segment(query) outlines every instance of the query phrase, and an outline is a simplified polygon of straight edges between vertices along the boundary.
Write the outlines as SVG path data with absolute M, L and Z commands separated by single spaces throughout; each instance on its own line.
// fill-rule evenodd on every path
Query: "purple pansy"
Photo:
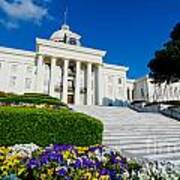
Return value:
M 101 176 L 105 175 L 109 175 L 109 170 L 105 169 L 102 169 L 100 172 L 100 173 Z
M 77 159 L 74 164 L 74 167 L 78 169 L 81 168 L 82 164 L 80 159 Z
M 31 169 L 38 168 L 39 168 L 41 164 L 40 161 L 34 158 L 30 160 L 27 166 L 29 166 L 27 167 Z
M 57 175 L 62 176 L 62 177 L 66 176 L 67 172 L 67 169 L 66 168 L 62 168 L 57 171 Z

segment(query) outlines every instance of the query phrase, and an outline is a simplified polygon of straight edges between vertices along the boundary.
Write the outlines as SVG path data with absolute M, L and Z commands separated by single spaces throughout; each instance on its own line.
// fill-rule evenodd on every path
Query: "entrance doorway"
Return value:
M 74 104 L 74 95 L 68 95 L 68 104 Z

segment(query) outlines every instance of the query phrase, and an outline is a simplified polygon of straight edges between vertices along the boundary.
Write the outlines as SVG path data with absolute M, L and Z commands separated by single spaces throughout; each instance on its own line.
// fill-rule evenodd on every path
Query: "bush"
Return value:
M 16 105 L 24 103 L 36 105 L 44 104 L 48 105 L 61 106 L 67 106 L 59 100 L 59 99 L 48 96 L 50 95 L 41 94 L 31 93 L 27 93 L 23 95 L 16 95 L 10 94 L 0 93 L 0 102 L 3 103 L 10 104 L 14 103 L 12 104 L 18 104 Z
M 103 126 L 101 122 L 96 119 L 80 113 L 72 112 L 68 110 L 59 110 L 45 109 L 8 107 L 0 107 L 0 145 L 6 145 L 23 144 L 34 143 L 41 146 L 46 146 L 50 144 L 69 144 L 81 146 L 87 146 L 95 144 L 100 144 L 102 141 Z
M 8 93 L 1 91 L 0 92 L 0 97 L 6 97 L 11 96 L 15 96 L 15 94 L 13 93 Z

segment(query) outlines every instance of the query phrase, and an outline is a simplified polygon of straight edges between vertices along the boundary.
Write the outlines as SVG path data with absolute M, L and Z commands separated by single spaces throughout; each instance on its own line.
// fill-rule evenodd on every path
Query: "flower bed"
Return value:
M 114 180 L 125 179 L 139 179 L 145 180 L 151 179 L 164 180 L 168 179 L 175 180 L 180 178 L 180 174 L 173 170 L 171 166 L 160 164 L 155 163 L 141 164 L 141 165 L 134 160 L 132 160 L 122 157 L 120 153 L 103 146 L 79 147 L 67 145 L 52 145 L 43 149 L 35 145 L 16 145 L 16 146 L 9 148 L 0 147 L 0 179 L 26 179 L 33 180 L 31 179 L 54 180 L 54 179 L 77 180 L 81 179 L 88 180 L 106 180 L 110 179 Z

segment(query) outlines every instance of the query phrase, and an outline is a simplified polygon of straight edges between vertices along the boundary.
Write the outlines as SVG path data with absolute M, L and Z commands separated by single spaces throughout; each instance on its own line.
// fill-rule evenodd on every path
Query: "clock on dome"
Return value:
M 76 39 L 71 37 L 69 40 L 69 44 L 73 45 L 77 45 L 77 40 Z
M 58 43 L 59 41 L 59 43 L 63 43 L 73 45 L 80 46 L 81 44 L 80 42 L 81 36 L 71 31 L 69 26 L 65 24 L 61 27 L 61 29 L 53 33 L 51 37 L 50 36 L 50 40 L 51 40 Z

